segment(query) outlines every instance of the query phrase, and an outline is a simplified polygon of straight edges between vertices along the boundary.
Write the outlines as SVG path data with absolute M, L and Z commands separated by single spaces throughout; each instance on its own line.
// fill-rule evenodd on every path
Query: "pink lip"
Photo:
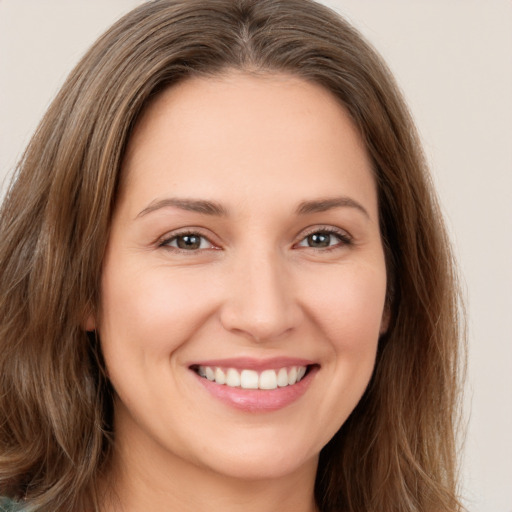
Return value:
M 229 406 L 242 411 L 255 413 L 276 411 L 282 409 L 296 401 L 305 394 L 319 369 L 318 364 L 308 368 L 308 372 L 301 381 L 293 385 L 271 390 L 248 389 L 236 388 L 218 384 L 194 373 L 200 384 L 214 397 Z M 239 359 L 207 361 L 199 363 L 204 366 L 216 366 L 226 368 L 242 368 L 258 370 L 273 369 L 288 366 L 307 366 L 312 364 L 304 360 L 284 358 L 278 358 L 259 362 L 252 360 L 252 364 L 246 365 L 251 360 Z
M 313 361 L 299 358 L 281 357 L 263 359 L 247 358 L 235 358 L 211 360 L 199 361 L 191 363 L 189 367 L 205 366 L 227 368 L 233 368 L 238 370 L 247 369 L 255 370 L 260 372 L 267 369 L 278 369 L 283 367 L 300 366 L 309 366 L 316 363 Z

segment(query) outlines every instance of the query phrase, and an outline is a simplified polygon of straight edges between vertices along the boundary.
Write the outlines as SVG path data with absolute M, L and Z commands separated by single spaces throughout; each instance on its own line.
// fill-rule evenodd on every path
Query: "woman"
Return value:
M 24 156 L 1 211 L 1 367 L 0 494 L 38 511 L 187 510 L 460 511 L 456 494 L 455 435 L 458 382 L 458 303 L 449 246 L 411 119 L 393 81 L 382 61 L 354 29 L 327 9 L 307 0 L 192 0 L 184 1 L 156 0 L 134 10 L 103 35 L 73 71 L 44 118 Z

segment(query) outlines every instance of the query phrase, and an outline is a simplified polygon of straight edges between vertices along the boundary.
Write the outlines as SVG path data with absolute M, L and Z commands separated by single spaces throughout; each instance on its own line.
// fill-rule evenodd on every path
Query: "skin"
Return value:
M 289 75 L 229 73 L 215 78 L 193 78 L 163 92 L 145 111 L 130 140 L 122 171 L 123 178 L 104 262 L 99 318 L 89 318 L 86 327 L 98 329 L 109 375 L 115 389 L 116 448 L 109 480 L 112 498 L 105 510 L 256 511 L 314 511 L 314 481 L 320 450 L 344 422 L 361 397 L 373 371 L 378 339 L 387 327 L 385 311 L 386 273 L 378 219 L 377 193 L 368 155 L 346 111 L 327 90 Z M 207 391 L 189 364 L 204 360 L 246 357 L 256 360 L 282 356 L 303 358 L 316 364 L 306 391 L 293 403 L 274 411 L 244 411 L 222 402 Z M 222 208 L 222 215 L 195 211 L 165 201 L 170 198 L 209 201 Z M 178 249 L 183 231 L 201 235 L 199 248 Z M 328 245 L 312 246 L 311 233 L 318 233 Z M 306 201 L 311 207 L 296 211 Z

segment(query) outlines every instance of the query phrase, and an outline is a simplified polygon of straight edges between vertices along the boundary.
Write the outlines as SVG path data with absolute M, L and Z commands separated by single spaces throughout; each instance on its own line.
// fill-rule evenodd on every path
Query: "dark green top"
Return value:
M 19 504 L 17 504 L 9 499 L 0 497 L 0 512 L 22 512 L 22 510 Z

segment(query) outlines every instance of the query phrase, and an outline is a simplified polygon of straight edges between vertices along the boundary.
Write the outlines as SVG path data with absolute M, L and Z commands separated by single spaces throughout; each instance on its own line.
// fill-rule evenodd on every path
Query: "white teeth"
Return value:
M 286 369 L 287 368 L 282 368 L 278 371 L 277 378 L 277 385 L 280 387 L 284 387 L 288 385 L 288 373 Z
M 295 384 L 297 380 L 297 367 L 291 367 L 288 373 L 288 384 L 291 385 Z
M 241 384 L 240 384 L 243 389 L 258 389 L 259 380 L 257 371 L 252 370 L 242 370 L 241 375 Z
M 241 384 L 241 380 L 239 372 L 236 370 L 231 368 L 227 370 L 227 375 L 226 384 L 230 387 L 239 387 Z
M 240 387 L 244 389 L 253 389 L 272 390 L 277 388 L 295 384 L 301 380 L 305 375 L 307 370 L 307 366 L 294 366 L 286 368 L 264 370 L 259 374 L 254 370 L 246 369 L 239 371 L 233 368 L 224 369 L 220 367 L 199 366 L 196 371 L 200 376 L 221 385 L 226 385 L 230 387 Z
M 277 389 L 277 376 L 275 370 L 265 370 L 260 374 L 259 379 L 259 389 Z
M 225 384 L 226 382 L 226 376 L 224 372 L 221 368 L 217 367 L 216 366 L 215 373 L 215 381 L 219 384 Z

